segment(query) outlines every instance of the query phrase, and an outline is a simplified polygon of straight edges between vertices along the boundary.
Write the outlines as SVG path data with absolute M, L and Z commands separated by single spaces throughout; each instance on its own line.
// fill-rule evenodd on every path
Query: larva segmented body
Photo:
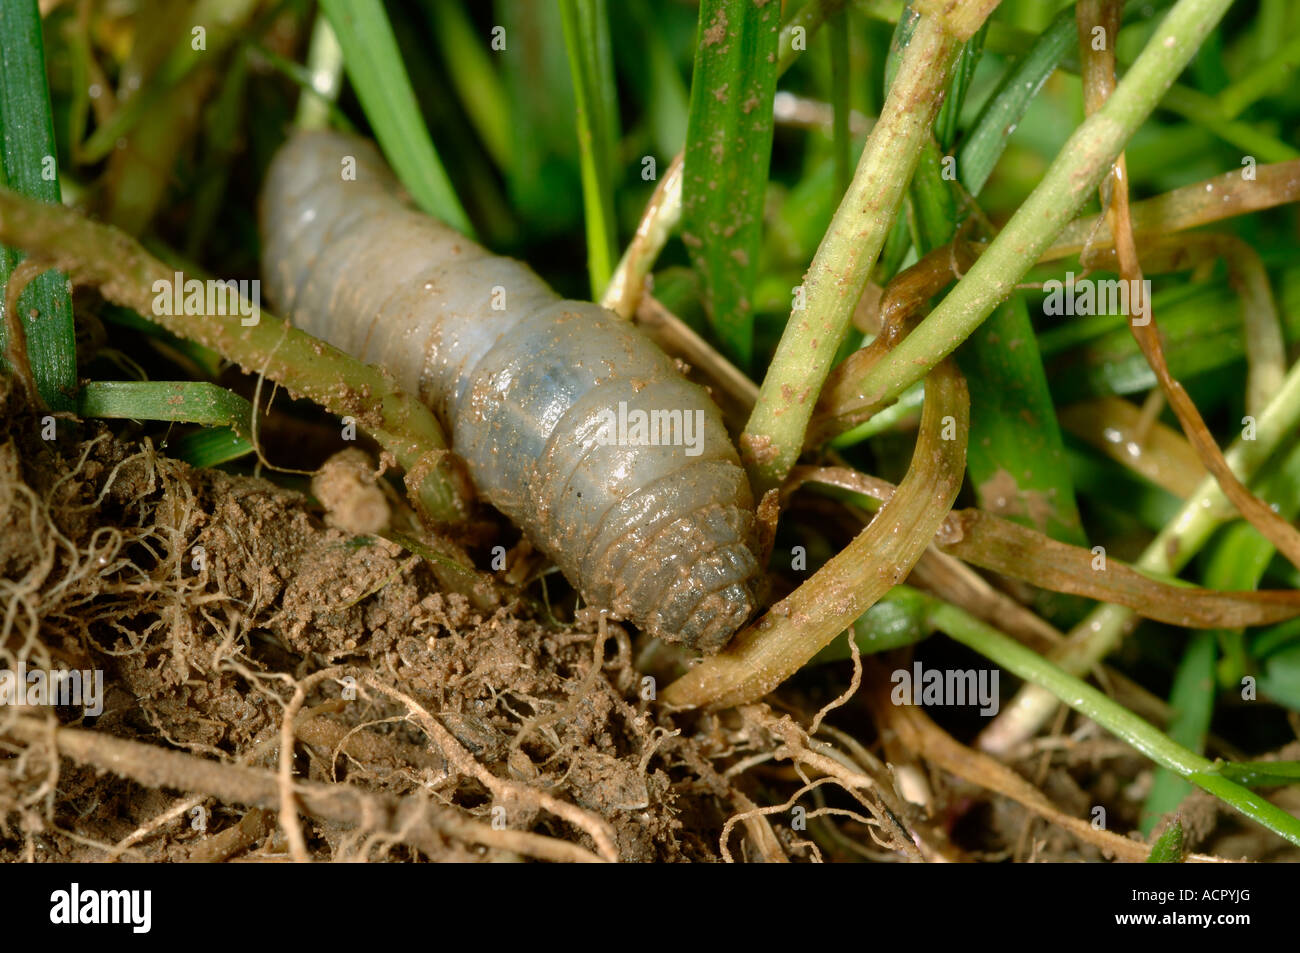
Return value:
M 595 304 L 562 300 L 524 264 L 492 254 L 401 201 L 393 176 L 370 143 L 350 136 L 321 132 L 298 134 L 279 151 L 269 170 L 262 197 L 263 265 L 268 295 L 294 324 L 367 362 L 385 366 L 442 419 L 479 492 L 523 529 L 589 601 L 652 632 L 711 653 L 724 644 L 754 610 L 759 571 L 751 490 L 718 411 L 704 390 L 684 379 L 667 356 L 633 327 Z M 646 432 L 621 428 L 640 411 L 682 412 L 672 445 L 649 445 Z M 344 176 L 345 156 L 355 160 L 355 178 Z

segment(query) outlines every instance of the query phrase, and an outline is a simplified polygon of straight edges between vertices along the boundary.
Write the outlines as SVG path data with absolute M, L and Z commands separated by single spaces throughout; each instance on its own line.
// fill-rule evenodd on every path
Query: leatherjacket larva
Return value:
M 523 264 L 489 252 L 406 203 L 391 172 L 370 142 L 336 132 L 295 134 L 273 159 L 262 193 L 263 270 L 267 295 L 293 324 L 367 362 L 384 366 L 436 412 L 480 494 L 518 525 L 561 569 L 587 601 L 654 634 L 710 653 L 722 647 L 754 611 L 760 573 L 751 490 L 717 408 L 703 389 L 682 377 L 671 359 L 628 323 L 593 303 L 563 300 Z

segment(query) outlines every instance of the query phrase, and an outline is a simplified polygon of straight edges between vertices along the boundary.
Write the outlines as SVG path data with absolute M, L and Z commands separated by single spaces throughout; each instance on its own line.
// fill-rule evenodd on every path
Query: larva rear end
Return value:
M 702 389 L 683 378 L 668 357 L 627 323 L 594 304 L 562 300 L 523 264 L 496 256 L 400 201 L 393 178 L 370 143 L 336 133 L 308 133 L 294 137 L 272 162 L 263 195 L 264 271 L 270 297 L 295 324 L 368 362 L 384 365 L 439 414 L 480 493 L 524 530 L 589 601 L 653 633 L 712 653 L 722 646 L 753 612 L 759 575 L 752 495 L 717 408 Z

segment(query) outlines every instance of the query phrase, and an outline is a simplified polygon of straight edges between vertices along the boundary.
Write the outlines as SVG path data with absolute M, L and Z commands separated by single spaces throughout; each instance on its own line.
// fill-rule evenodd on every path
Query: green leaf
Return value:
M 971 437 L 968 448 L 968 468 L 980 507 L 1044 532 L 1059 540 L 1081 546 L 1086 542 L 1075 497 L 1074 486 L 1044 368 L 1023 296 L 1018 294 L 995 310 L 957 353 L 958 363 L 965 375 L 971 395 Z
M 502 170 L 509 166 L 511 155 L 510 107 L 504 84 L 493 64 L 487 37 L 479 35 L 467 12 L 458 0 L 422 0 L 421 5 L 467 115 L 492 159 Z
M 421 209 L 466 234 L 473 236 L 473 228 L 453 188 L 422 119 L 397 43 L 381 0 L 322 0 L 321 4 L 334 29 L 343 53 L 347 73 L 383 152 L 406 189 Z
M 1173 716 L 1166 728 L 1166 734 L 1176 742 L 1197 753 L 1202 753 L 1214 708 L 1216 641 L 1213 631 L 1201 631 L 1193 635 L 1179 663 L 1170 696 Z M 1192 790 L 1192 785 L 1182 777 L 1163 767 L 1157 770 L 1154 781 L 1143 807 L 1141 828 L 1148 834 L 1162 816 L 1176 809 Z
M 617 232 L 613 193 L 613 183 L 618 135 L 617 96 L 614 82 L 606 5 L 604 0 L 560 0 L 560 8 L 575 97 L 586 225 L 589 281 L 593 300 L 599 300 L 612 274 L 617 255 Z
M 1048 78 L 1077 40 L 1074 9 L 1071 5 L 1060 12 L 1034 42 L 1024 56 L 1009 69 L 985 104 L 970 133 L 963 143 L 958 164 L 958 179 L 972 195 L 980 192 L 1006 146 L 1010 133 L 1020 121 L 1029 105 Z
M 41 21 L 36 0 L 4 0 L 0 5 L 0 183 L 21 194 L 55 204 L 61 201 L 52 115 L 46 80 Z M 69 281 L 61 272 L 49 271 L 32 280 L 17 302 L 27 339 L 27 352 L 37 390 L 48 407 L 55 410 L 71 410 L 77 380 L 74 324 Z M 0 312 L 5 287 L 21 256 L 0 246 Z M 9 340 L 4 323 L 0 321 L 0 366 L 4 366 Z
M 847 11 L 841 10 L 834 15 L 827 31 L 830 46 L 831 74 L 831 103 L 833 111 L 832 140 L 836 175 L 836 192 L 840 197 L 847 191 L 853 174 L 850 123 L 851 104 L 850 99 L 850 37 Z
M 756 275 L 773 134 L 773 102 L 777 72 L 780 3 L 747 0 L 702 0 L 700 12 L 684 167 L 682 237 L 703 280 L 706 306 L 716 337 L 729 357 L 745 371 L 751 366 L 753 351 L 753 291 Z
M 185 435 L 171 445 L 168 451 L 169 455 L 182 460 L 197 468 L 212 467 L 237 459 L 253 452 L 254 446 L 231 427 L 206 427 Z
M 91 381 L 81 392 L 77 406 L 78 415 L 85 417 L 173 421 L 230 427 L 241 436 L 250 437 L 252 408 L 246 399 L 214 384 L 203 382 L 157 382 Z
M 1182 863 L 1185 857 L 1184 836 L 1181 820 L 1175 820 L 1163 834 L 1157 839 L 1147 859 L 1146 863 Z
M 1291 785 L 1300 784 L 1300 761 L 1273 761 L 1227 762 L 1218 761 L 1213 768 L 1220 774 L 1244 786 L 1252 788 Z
M 577 220 L 579 205 L 574 198 L 580 188 L 574 98 L 570 72 L 564 58 L 552 54 L 565 44 L 558 3 L 529 0 L 495 0 L 494 19 L 504 29 L 503 73 L 510 105 L 511 163 L 506 172 L 509 200 L 528 225 L 544 234 L 566 233 Z

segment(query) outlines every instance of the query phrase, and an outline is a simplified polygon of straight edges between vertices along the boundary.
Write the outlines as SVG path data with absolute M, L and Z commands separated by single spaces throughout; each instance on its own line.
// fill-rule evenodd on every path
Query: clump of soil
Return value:
M 42 440 L 42 421 L 5 388 L 0 406 L 0 596 L 5 619 L 0 668 L 103 670 L 103 713 L 87 719 L 80 708 L 0 708 L 0 860 L 205 859 L 282 857 L 467 859 L 554 855 L 567 849 L 639 860 L 715 860 L 733 789 L 707 770 L 705 741 L 683 735 L 653 711 L 652 693 L 634 667 L 629 633 L 591 611 L 560 625 L 511 598 L 488 610 L 441 586 L 429 563 L 382 537 L 353 535 L 327 523 L 313 500 L 260 479 L 191 468 L 98 423 L 58 419 L 55 441 Z M 281 770 L 277 753 L 287 714 L 295 741 L 288 764 L 295 784 L 348 786 L 391 814 L 364 820 L 300 793 L 298 809 L 282 816 L 278 793 L 268 800 L 263 780 Z M 422 836 L 405 837 L 393 819 L 418 815 Z M 211 764 L 256 773 L 203 779 Z M 62 757 L 52 757 L 48 735 L 60 727 Z

